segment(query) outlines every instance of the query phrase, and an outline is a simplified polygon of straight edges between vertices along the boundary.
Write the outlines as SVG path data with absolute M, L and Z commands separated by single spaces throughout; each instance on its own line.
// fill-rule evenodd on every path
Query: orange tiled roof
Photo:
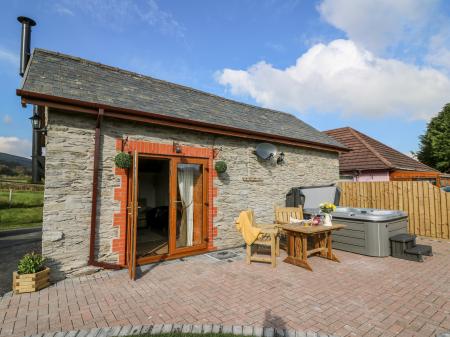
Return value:
M 394 169 L 399 170 L 419 171 L 438 172 L 438 171 L 400 152 L 362 133 L 350 127 L 341 128 L 329 130 L 324 132 L 338 141 L 345 146 L 351 149 L 352 151 L 340 154 L 340 171 L 345 172 L 357 170 L 390 170 Z

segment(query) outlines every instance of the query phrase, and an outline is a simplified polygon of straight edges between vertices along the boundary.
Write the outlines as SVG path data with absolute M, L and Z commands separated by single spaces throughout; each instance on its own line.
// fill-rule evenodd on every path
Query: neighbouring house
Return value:
M 331 137 L 313 128 L 290 114 L 241 103 L 197 90 L 75 57 L 35 48 L 28 64 L 21 86 L 17 91 L 23 105 L 32 104 L 45 136 L 45 180 L 45 195 L 43 221 L 42 252 L 49 260 L 57 278 L 85 273 L 99 267 L 112 268 L 128 267 L 133 278 L 137 265 L 242 245 L 242 238 L 235 228 L 235 219 L 241 210 L 253 208 L 259 221 L 272 222 L 274 205 L 284 205 L 286 193 L 294 186 L 335 183 L 339 178 L 339 153 L 348 151 L 346 147 Z M 268 160 L 260 159 L 254 152 L 259 143 L 271 143 L 277 147 L 277 154 Z M 115 156 L 123 151 L 132 155 L 132 168 L 126 169 L 115 167 Z M 218 161 L 226 162 L 227 172 L 218 174 L 214 168 Z
M 325 131 L 324 132 L 349 148 L 352 151 L 340 155 L 339 161 L 340 169 L 340 176 L 341 180 L 364 181 L 403 181 L 407 180 L 420 181 L 429 181 L 439 186 L 442 173 L 378 141 L 350 127 L 344 127 L 336 129 Z

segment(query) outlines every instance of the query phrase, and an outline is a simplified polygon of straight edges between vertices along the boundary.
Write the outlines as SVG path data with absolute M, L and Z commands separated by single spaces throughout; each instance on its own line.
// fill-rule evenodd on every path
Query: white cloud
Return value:
M 12 123 L 12 119 L 10 115 L 5 115 L 3 119 L 4 124 L 8 124 L 7 125 Z
M 224 69 L 216 75 L 219 83 L 228 87 L 233 95 L 248 95 L 261 105 L 272 108 L 292 110 L 301 113 L 314 112 L 332 112 L 339 111 L 345 115 L 359 115 L 376 117 L 397 115 L 410 119 L 428 119 L 441 109 L 448 100 L 450 89 L 450 79 L 442 73 L 432 68 L 415 66 L 396 60 L 377 57 L 349 40 L 335 40 L 326 45 L 318 43 L 297 59 L 296 64 L 285 69 L 278 69 L 264 62 L 258 63 L 245 70 Z
M 66 7 L 61 4 L 57 3 L 56 5 L 55 3 L 55 8 L 54 8 L 56 12 L 60 14 L 69 16 L 73 16 L 75 15 L 73 11 Z
M 356 0 L 324 0 L 318 7 L 321 17 L 326 21 L 337 28 L 345 32 L 350 39 L 372 51 L 380 51 L 389 46 L 392 46 L 400 42 L 404 44 L 411 43 L 416 43 L 423 38 L 424 30 L 429 23 L 436 19 L 436 11 L 439 0 Z
M 19 62 L 19 58 L 18 53 L 15 53 L 5 48 L 0 46 L 0 61 L 3 62 L 9 63 L 11 65 L 18 66 Z
M 163 33 L 183 38 L 185 29 L 174 17 L 171 13 L 165 11 L 160 8 L 155 0 L 138 1 L 128 0 L 111 0 L 107 1 L 99 0 L 82 0 L 76 1 L 68 0 L 64 0 L 55 7 L 56 11 L 66 15 L 70 13 L 74 14 L 76 10 L 88 15 L 97 21 L 108 26 L 113 29 L 122 30 L 124 26 L 134 22 L 139 21 L 150 26 L 156 27 Z
M 16 155 L 26 157 L 30 157 L 31 153 L 31 143 L 29 140 L 16 137 L 6 137 L 0 136 L 0 152 Z
M 425 59 L 429 63 L 435 66 L 446 69 L 450 72 L 450 49 L 446 46 L 450 46 L 450 27 L 449 27 L 432 36 L 430 40 L 428 52 Z

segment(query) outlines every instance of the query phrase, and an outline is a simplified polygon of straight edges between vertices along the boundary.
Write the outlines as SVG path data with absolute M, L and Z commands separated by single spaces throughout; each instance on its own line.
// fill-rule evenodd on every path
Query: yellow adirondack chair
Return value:
M 251 209 L 246 211 L 242 211 L 236 221 L 236 227 L 241 232 L 246 243 L 246 260 L 249 265 L 253 261 L 271 263 L 272 267 L 276 267 L 276 256 L 279 255 L 279 239 L 278 237 L 279 231 L 276 226 L 267 224 L 256 224 L 253 211 Z M 252 247 L 263 246 L 270 247 L 270 257 L 265 257 L 253 254 Z

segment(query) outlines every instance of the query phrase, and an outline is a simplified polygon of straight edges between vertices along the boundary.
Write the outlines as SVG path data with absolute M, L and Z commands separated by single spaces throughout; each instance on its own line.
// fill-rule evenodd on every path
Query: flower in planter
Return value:
M 225 161 L 217 161 L 215 164 L 215 169 L 218 174 L 220 174 L 225 173 L 227 169 L 227 165 Z
M 18 274 L 31 274 L 36 273 L 45 269 L 45 259 L 42 255 L 32 252 L 25 255 L 19 260 L 18 267 Z
M 332 203 L 326 202 L 325 203 L 321 203 L 319 206 L 321 211 L 328 214 L 335 211 L 336 210 L 336 206 Z
M 125 152 L 119 152 L 115 157 L 115 162 L 116 166 L 120 168 L 127 169 L 131 167 L 131 155 Z

